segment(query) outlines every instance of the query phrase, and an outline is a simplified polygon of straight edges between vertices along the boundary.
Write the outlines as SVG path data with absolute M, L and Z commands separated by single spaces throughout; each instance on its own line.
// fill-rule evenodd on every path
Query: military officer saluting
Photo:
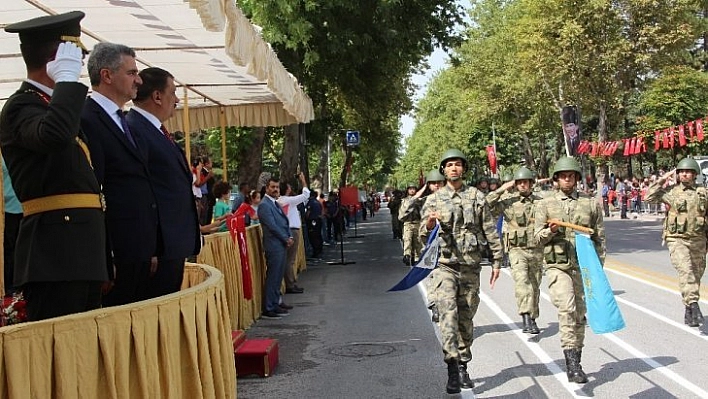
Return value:
M 526 167 L 521 167 L 515 173 L 512 180 L 507 181 L 497 190 L 487 195 L 486 200 L 492 212 L 496 216 L 502 215 L 504 219 L 504 227 L 503 236 L 504 246 L 510 259 L 511 271 L 515 284 L 515 293 L 518 311 L 522 318 L 523 332 L 538 334 L 540 331 L 535 321 L 539 315 L 539 305 L 540 285 L 542 274 L 543 252 L 541 247 L 537 246 L 534 237 L 534 218 L 535 204 L 542 199 L 531 191 L 533 185 L 535 181 L 535 174 Z M 509 190 L 515 187 L 516 191 L 511 194 Z
M 547 220 L 554 219 L 593 229 L 591 238 L 600 260 L 604 265 L 605 251 L 605 238 L 602 206 L 592 197 L 577 192 L 576 186 L 581 177 L 581 167 L 573 157 L 561 157 L 555 165 L 553 172 L 553 180 L 558 183 L 559 189 L 537 203 L 534 218 L 534 234 L 543 250 L 545 265 L 545 271 L 552 303 L 556 306 L 558 313 L 560 339 L 566 362 L 568 382 L 583 383 L 587 382 L 587 377 L 580 364 L 585 334 L 585 319 L 586 307 L 583 285 L 575 248 L 575 232 L 569 228 L 565 228 Z
M 704 321 L 698 302 L 700 298 L 700 283 L 706 268 L 706 248 L 708 229 L 706 217 L 708 210 L 708 191 L 703 187 L 697 187 L 695 183 L 696 177 L 701 171 L 697 161 L 691 158 L 684 158 L 678 164 L 676 169 L 667 173 L 662 176 L 648 188 L 646 202 L 663 202 L 669 206 L 668 214 L 665 219 L 663 236 L 668 246 L 672 264 L 678 273 L 679 285 L 685 309 L 684 322 L 691 327 L 697 327 Z M 662 187 L 673 174 L 678 178 L 676 184 L 666 189 Z
M 448 368 L 448 380 L 446 388 L 448 393 L 459 393 L 462 388 L 470 388 L 475 387 L 468 373 L 467 364 L 471 359 L 471 347 L 473 340 L 473 320 L 479 304 L 479 294 L 481 265 L 480 246 L 490 242 L 494 260 L 490 281 L 492 287 L 498 278 L 502 255 L 500 242 L 494 220 L 482 194 L 478 190 L 463 183 L 463 175 L 467 169 L 467 160 L 463 153 L 455 149 L 450 149 L 444 153 L 440 162 L 439 170 L 445 177 L 448 183 L 436 192 L 428 196 L 421 210 L 422 217 L 420 229 L 421 236 L 426 239 L 438 222 L 440 226 L 439 235 L 440 253 L 437 268 L 433 271 L 435 284 L 436 301 L 440 316 L 440 327 L 444 359 Z
M 100 308 L 102 284 L 109 280 L 106 257 L 105 225 L 99 187 L 90 163 L 90 155 L 80 132 L 80 118 L 88 88 L 79 82 L 83 55 L 86 50 L 80 40 L 82 12 L 75 11 L 58 15 L 41 17 L 5 26 L 5 31 L 19 34 L 21 53 L 27 69 L 27 78 L 20 87 L 7 101 L 0 115 L 0 143 L 16 193 L 23 206 L 24 217 L 21 223 L 16 247 L 15 284 L 23 290 L 27 304 L 28 319 L 37 320 Z

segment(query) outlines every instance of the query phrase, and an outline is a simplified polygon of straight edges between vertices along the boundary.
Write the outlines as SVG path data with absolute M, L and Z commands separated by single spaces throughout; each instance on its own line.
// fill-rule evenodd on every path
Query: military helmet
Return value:
M 513 180 L 535 180 L 535 173 L 529 169 L 523 166 L 520 168 L 514 173 Z
M 679 161 L 678 166 L 677 164 L 676 170 L 692 170 L 696 172 L 696 174 L 700 174 L 701 172 L 700 167 L 698 163 L 695 159 L 688 157 L 686 157 Z
M 416 188 L 417 190 L 418 186 L 416 183 L 410 182 L 406 185 L 406 189 L 411 188 Z
M 445 181 L 445 177 L 437 170 L 433 169 L 428 172 L 426 176 L 426 180 L 428 183 L 432 182 L 436 182 L 440 181 L 444 182 Z
M 514 180 L 513 175 L 510 173 L 505 173 L 503 176 L 502 181 L 504 182 L 508 182 Z
M 489 178 L 485 176 L 483 176 L 479 178 L 477 182 L 478 184 L 482 182 L 489 183 Z
M 463 164 L 463 168 L 467 171 L 467 159 L 465 155 L 461 151 L 457 149 L 449 149 L 444 152 L 441 158 L 438 169 L 441 174 L 444 174 L 444 166 L 447 161 L 451 159 L 461 159 Z
M 496 184 L 494 185 L 499 185 L 499 179 L 495 178 L 490 178 L 488 179 L 488 183 L 489 185 Z
M 566 156 L 560 158 L 556 163 L 553 170 L 553 181 L 557 180 L 557 173 L 564 171 L 574 171 L 577 173 L 578 179 L 580 178 L 582 171 L 581 167 L 579 163 L 575 158 Z

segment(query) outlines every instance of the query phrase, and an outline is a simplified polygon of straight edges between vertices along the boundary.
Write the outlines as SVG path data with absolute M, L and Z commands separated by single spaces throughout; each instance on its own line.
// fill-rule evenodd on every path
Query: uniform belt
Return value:
M 86 193 L 75 193 L 73 194 L 60 194 L 37 198 L 22 202 L 23 212 L 25 217 L 35 214 L 45 212 L 64 209 L 87 208 L 92 208 L 103 209 L 101 198 L 98 194 Z

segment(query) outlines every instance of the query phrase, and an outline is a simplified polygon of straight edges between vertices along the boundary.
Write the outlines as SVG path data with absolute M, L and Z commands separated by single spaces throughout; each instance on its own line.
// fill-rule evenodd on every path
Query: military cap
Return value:
M 82 49 L 85 54 L 89 52 L 80 40 L 81 31 L 80 20 L 86 15 L 80 11 L 73 11 L 63 14 L 43 16 L 8 25 L 3 29 L 9 33 L 18 33 L 21 44 L 28 45 L 55 42 L 72 42 Z
M 417 190 L 418 186 L 416 183 L 410 182 L 406 185 L 406 189 L 411 188 L 416 188 Z

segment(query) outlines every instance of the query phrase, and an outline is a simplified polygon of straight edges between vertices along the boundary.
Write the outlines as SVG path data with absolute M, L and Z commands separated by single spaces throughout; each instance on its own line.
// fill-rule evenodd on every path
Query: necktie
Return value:
M 120 108 L 117 112 L 119 118 L 125 135 L 129 142 L 135 147 L 137 147 L 126 120 L 125 115 L 121 109 Z
M 171 135 L 164 125 L 162 125 L 161 124 L 160 129 L 164 135 L 170 142 L 174 142 L 174 141 Z

